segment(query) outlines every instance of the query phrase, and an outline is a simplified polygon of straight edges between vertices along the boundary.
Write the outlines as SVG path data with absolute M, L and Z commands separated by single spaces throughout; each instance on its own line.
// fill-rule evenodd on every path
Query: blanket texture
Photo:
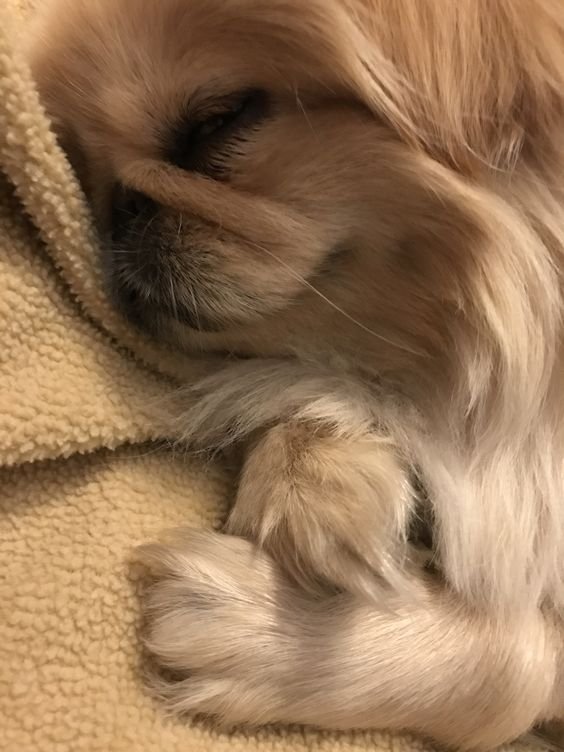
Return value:
M 163 447 L 164 433 L 146 407 L 170 389 L 172 379 L 194 379 L 207 365 L 166 352 L 139 338 L 120 321 L 106 301 L 96 261 L 97 251 L 85 203 L 42 113 L 21 53 L 21 35 L 34 3 L 24 0 L 0 0 L 0 748 L 5 752 L 184 752 L 280 750 L 405 751 L 432 748 L 411 738 L 379 734 L 337 735 L 282 729 L 224 735 L 203 723 L 169 719 L 144 690 L 138 607 L 139 575 L 129 563 L 131 548 L 156 536 L 161 530 L 183 524 L 212 525 L 220 521 L 229 492 L 228 476 L 218 467 L 200 464 Z

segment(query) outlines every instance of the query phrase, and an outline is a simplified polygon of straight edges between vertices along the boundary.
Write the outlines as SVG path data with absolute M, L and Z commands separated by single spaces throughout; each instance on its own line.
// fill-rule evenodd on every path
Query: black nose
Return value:
M 113 190 L 111 210 L 112 238 L 116 243 L 124 238 L 137 220 L 148 221 L 155 213 L 158 205 L 150 198 L 144 194 L 117 184 Z

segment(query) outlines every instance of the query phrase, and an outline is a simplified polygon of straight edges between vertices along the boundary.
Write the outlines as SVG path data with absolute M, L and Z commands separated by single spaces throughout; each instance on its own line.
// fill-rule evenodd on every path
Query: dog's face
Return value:
M 111 294 L 129 319 L 158 336 L 177 342 L 263 353 L 281 352 L 296 347 L 340 349 L 354 355 L 367 352 L 385 364 L 397 364 L 409 353 L 434 351 L 445 346 L 449 324 L 463 307 L 461 296 L 471 285 L 467 280 L 483 271 L 474 251 L 467 253 L 469 239 L 481 234 L 467 210 L 451 163 L 420 147 L 412 133 L 430 124 L 414 122 L 416 86 L 405 86 L 402 103 L 393 93 L 394 77 L 386 60 L 404 57 L 406 66 L 424 70 L 424 55 L 434 54 L 431 40 L 424 40 L 419 61 L 404 31 L 411 28 L 413 46 L 419 42 L 409 23 L 396 34 L 394 12 L 378 2 L 337 0 L 304 3 L 299 0 L 53 0 L 40 27 L 42 37 L 33 44 L 32 63 L 43 98 L 91 202 L 102 233 Z M 423 80 L 421 113 L 442 90 L 433 73 Z M 431 141 L 440 151 L 445 140 L 439 100 Z M 392 47 L 384 52 L 373 41 L 381 29 Z M 493 148 L 500 150 L 513 134 L 499 133 Z M 456 64 L 450 60 L 449 83 L 456 88 Z
M 45 42 L 34 45 L 33 64 L 43 98 L 84 186 L 104 235 L 105 259 L 112 295 L 128 317 L 163 338 L 198 339 L 200 344 L 252 342 L 251 349 L 276 350 L 320 339 L 331 347 L 354 331 L 383 327 L 385 337 L 395 322 L 375 319 L 366 299 L 389 295 L 389 263 L 409 231 L 406 203 L 411 178 L 400 174 L 395 163 L 406 163 L 405 150 L 391 129 L 378 120 L 353 89 L 343 70 L 332 69 L 329 49 L 317 49 L 321 43 L 338 45 L 346 40 L 323 38 L 326 9 L 285 2 L 217 2 L 205 0 L 75 0 L 54 3 L 41 31 Z

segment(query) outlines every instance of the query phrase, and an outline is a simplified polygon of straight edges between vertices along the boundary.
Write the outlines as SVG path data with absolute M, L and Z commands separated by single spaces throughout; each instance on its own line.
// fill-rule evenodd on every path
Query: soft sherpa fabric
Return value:
M 97 250 L 82 196 L 51 134 L 17 44 L 32 4 L 27 0 L 0 0 L 0 750 L 9 752 L 205 752 L 274 750 L 344 752 L 379 750 L 402 752 L 432 748 L 409 738 L 383 734 L 333 735 L 280 729 L 253 733 L 219 734 L 207 725 L 165 718 L 161 707 L 144 692 L 138 628 L 139 575 L 129 563 L 131 548 L 154 537 L 160 530 L 183 524 L 212 525 L 221 518 L 229 486 L 219 467 L 203 466 L 162 448 L 157 440 L 165 435 L 146 408 L 170 388 L 170 378 L 191 379 L 208 366 L 160 350 L 141 340 L 120 321 L 106 301 L 96 264 Z

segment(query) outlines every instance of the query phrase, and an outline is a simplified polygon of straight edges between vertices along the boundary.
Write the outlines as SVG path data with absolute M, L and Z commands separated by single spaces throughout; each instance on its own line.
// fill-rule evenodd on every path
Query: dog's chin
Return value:
M 139 292 L 132 288 L 118 287 L 115 283 L 110 286 L 112 301 L 123 318 L 136 329 L 151 337 L 166 341 L 172 344 L 176 341 L 175 332 L 181 329 L 203 334 L 217 334 L 228 330 L 237 323 L 233 318 L 220 314 L 212 315 L 193 306 L 189 306 L 180 301 L 162 300 L 145 300 Z

